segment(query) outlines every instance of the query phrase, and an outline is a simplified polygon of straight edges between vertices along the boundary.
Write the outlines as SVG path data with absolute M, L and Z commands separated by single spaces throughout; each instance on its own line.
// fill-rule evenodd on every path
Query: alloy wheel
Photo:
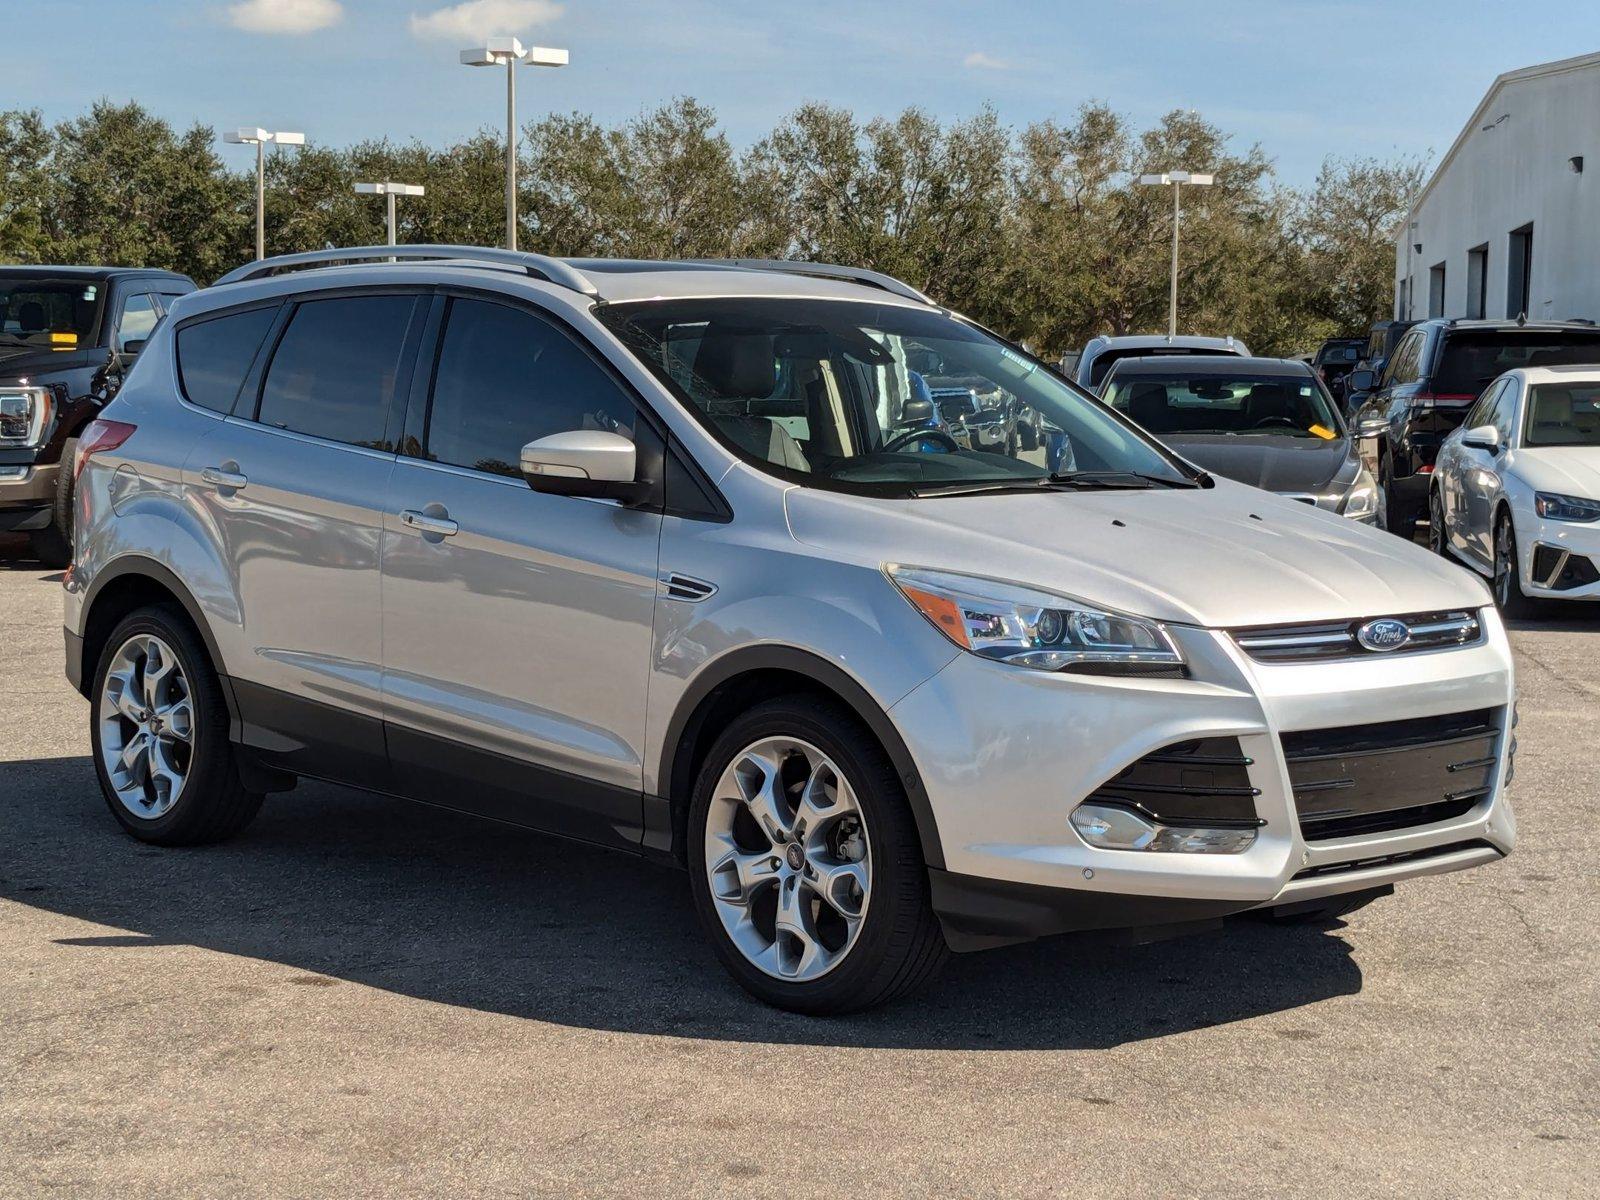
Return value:
M 145 821 L 166 815 L 181 796 L 193 765 L 194 705 L 189 684 L 173 648 L 160 637 L 141 632 L 129 638 L 115 653 L 105 676 L 97 707 L 102 764 L 113 791 L 125 809 Z
M 838 766 L 814 745 L 792 738 L 767 737 L 735 754 L 715 785 L 705 825 L 705 867 L 711 898 L 726 934 L 745 959 L 764 973 L 786 982 L 807 982 L 825 975 L 845 959 L 857 941 L 870 899 L 872 875 L 868 830 L 855 791 Z
M 1497 527 L 1495 536 L 1494 579 L 1494 591 L 1497 604 L 1503 609 L 1510 607 L 1515 599 L 1513 594 L 1516 566 L 1509 521 L 1502 520 Z
M 1442 555 L 1446 554 L 1444 524 L 1441 498 L 1437 492 L 1433 492 L 1430 497 L 1429 514 L 1429 547 L 1436 554 Z

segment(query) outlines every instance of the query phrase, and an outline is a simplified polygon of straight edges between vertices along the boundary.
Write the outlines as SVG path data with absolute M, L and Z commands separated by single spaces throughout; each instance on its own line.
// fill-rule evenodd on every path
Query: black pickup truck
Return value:
M 70 266 L 0 266 L 0 532 L 28 533 L 35 556 L 49 567 L 66 566 L 71 556 L 73 452 L 78 434 L 115 392 L 125 371 L 172 299 L 197 288 L 185 274 L 150 269 Z

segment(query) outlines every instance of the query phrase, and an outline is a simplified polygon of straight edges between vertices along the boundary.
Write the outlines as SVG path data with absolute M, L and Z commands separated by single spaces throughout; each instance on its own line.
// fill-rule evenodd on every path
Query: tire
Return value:
M 1436 554 L 1447 559 L 1452 557 L 1449 552 L 1441 497 L 1437 488 L 1431 488 L 1429 495 L 1429 548 Z
M 1493 590 L 1496 604 L 1504 617 L 1514 620 L 1528 620 L 1538 615 L 1537 602 L 1524 593 L 1521 586 L 1514 527 L 1509 514 L 1502 512 L 1495 523 L 1494 546 L 1494 575 Z
M 714 743 L 696 780 L 689 813 L 688 852 L 694 906 L 723 967 L 753 996 L 779 1008 L 812 1015 L 837 1015 L 888 1003 L 928 983 L 950 954 L 931 906 L 917 829 L 892 761 L 853 715 L 836 703 L 796 695 L 765 702 L 737 718 Z M 827 808 L 795 802 L 812 791 L 821 792 Z M 818 889 L 830 880 L 843 899 L 830 903 Z M 771 779 L 782 785 L 764 792 L 760 784 Z M 854 908 L 859 915 L 854 925 L 842 914 Z M 831 774 L 834 795 L 825 795 Z
M 1386 467 L 1387 459 L 1380 462 L 1380 485 L 1382 493 L 1381 502 L 1385 529 L 1409 541 L 1415 541 L 1415 527 L 1418 515 L 1412 504 L 1399 496 L 1398 491 Z
M 67 567 L 72 562 L 74 515 L 72 465 L 77 444 L 77 438 L 70 438 L 64 441 L 58 471 L 55 492 L 52 500 L 50 525 L 30 534 L 30 547 L 34 556 L 47 568 L 60 569 Z
M 224 840 L 243 830 L 257 814 L 264 796 L 244 788 L 228 733 L 229 718 L 221 687 L 203 644 L 179 609 L 152 605 L 124 617 L 106 640 L 95 669 L 90 714 L 92 757 L 107 806 L 126 831 L 142 841 L 165 846 L 196 845 Z M 145 747 L 142 757 L 129 747 L 137 740 Z M 121 766 L 130 756 L 135 765 L 130 769 Z M 149 686 L 149 672 L 159 681 Z M 180 711 L 187 700 L 188 718 Z

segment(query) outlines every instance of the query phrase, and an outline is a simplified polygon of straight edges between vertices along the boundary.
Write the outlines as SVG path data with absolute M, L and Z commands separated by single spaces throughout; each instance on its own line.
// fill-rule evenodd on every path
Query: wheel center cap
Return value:
M 785 853 L 788 864 L 791 869 L 797 871 L 801 870 L 804 864 L 804 853 L 799 843 L 790 843 Z

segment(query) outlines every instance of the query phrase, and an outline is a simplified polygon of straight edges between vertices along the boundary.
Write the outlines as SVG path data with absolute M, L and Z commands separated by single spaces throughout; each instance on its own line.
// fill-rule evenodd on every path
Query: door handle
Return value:
M 247 476 L 236 471 L 215 467 L 206 467 L 201 471 L 200 476 L 203 482 L 214 487 L 236 491 L 243 489 L 248 483 Z
M 456 521 L 445 516 L 430 514 L 422 511 L 409 509 L 400 511 L 399 516 L 402 525 L 423 535 L 431 535 L 446 537 L 455 535 L 459 527 Z

